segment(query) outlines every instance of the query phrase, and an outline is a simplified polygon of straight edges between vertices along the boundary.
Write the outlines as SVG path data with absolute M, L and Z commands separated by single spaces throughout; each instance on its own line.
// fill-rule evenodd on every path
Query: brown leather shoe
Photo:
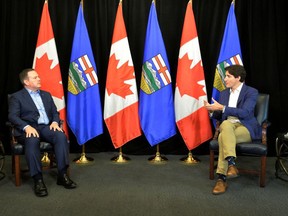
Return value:
M 235 165 L 229 165 L 227 173 L 227 178 L 234 178 L 239 176 L 239 172 Z
M 225 192 L 228 186 L 226 181 L 225 183 L 222 179 L 218 179 L 214 188 L 213 189 L 212 193 L 215 195 L 219 195 L 220 194 L 225 193 Z

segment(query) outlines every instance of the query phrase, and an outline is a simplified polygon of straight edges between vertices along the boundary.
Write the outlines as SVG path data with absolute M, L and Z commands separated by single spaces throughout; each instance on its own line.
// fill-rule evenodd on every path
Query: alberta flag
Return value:
M 130 51 L 122 10 L 122 4 L 120 1 L 116 16 L 113 35 L 107 74 L 104 109 L 104 119 L 110 135 L 113 144 L 115 148 L 119 148 L 131 140 L 141 135 L 141 131 L 138 110 L 138 96 L 135 75 L 134 67 Z
M 153 146 L 175 135 L 176 133 L 176 129 L 174 107 L 170 72 L 170 68 L 162 35 L 159 27 L 155 5 L 154 0 L 151 5 L 147 27 L 142 70 L 140 92 L 139 108 L 140 122 L 142 129 L 150 145 Z
M 52 25 L 48 8 L 48 3 L 45 1 L 42 12 L 41 20 L 39 30 L 38 38 L 32 67 L 36 70 L 39 75 L 41 79 L 41 89 L 50 92 L 59 113 L 60 119 L 64 121 L 63 124 L 63 128 L 67 137 L 68 137 L 68 131 L 66 121 L 66 114 L 64 93 L 60 68 L 56 46 Z
M 210 120 L 208 112 L 204 105 L 204 101 L 207 101 L 206 85 L 205 80 L 197 32 L 191 1 L 188 1 L 183 28 L 179 54 L 177 73 L 175 93 L 175 109 L 176 123 L 180 133 L 188 149 L 191 150 L 208 140 L 212 137 L 212 132 Z
M 89 37 L 85 22 L 81 5 L 80 4 L 77 18 L 74 36 L 70 63 L 69 68 L 68 87 L 67 110 L 67 118 L 68 124 L 77 139 L 78 144 L 82 145 L 89 140 L 103 133 L 103 126 L 101 104 L 99 92 L 99 88 L 97 70 L 93 55 Z
M 223 38 L 220 52 L 217 63 L 214 80 L 213 86 L 212 97 L 216 100 L 218 101 L 220 93 L 220 92 L 226 88 L 224 80 L 225 76 L 225 67 L 231 65 L 240 64 L 238 65 L 243 65 L 242 61 L 242 57 L 239 38 L 237 24 L 234 9 L 234 1 L 232 1 L 229 11 L 227 19 Z

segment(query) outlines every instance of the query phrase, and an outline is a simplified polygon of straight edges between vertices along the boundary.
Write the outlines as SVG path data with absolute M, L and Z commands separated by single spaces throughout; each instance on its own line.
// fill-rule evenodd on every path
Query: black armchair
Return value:
M 24 155 L 25 151 L 25 147 L 23 144 L 19 143 L 17 139 L 14 134 L 15 129 L 12 123 L 11 122 L 7 122 L 6 124 L 9 128 L 10 136 L 11 153 L 12 159 L 12 173 L 14 173 L 15 177 L 15 185 L 20 187 L 21 183 L 21 171 L 25 170 L 21 169 L 21 165 L 20 158 L 21 160 L 21 155 Z M 55 162 L 54 156 L 53 145 L 50 143 L 41 141 L 40 144 L 40 150 L 43 155 L 47 153 L 50 160 L 49 165 L 41 167 L 44 169 L 49 169 L 55 166 L 54 162 Z
M 262 140 L 253 140 L 252 142 L 240 143 L 236 145 L 237 156 L 241 155 L 252 156 L 259 158 L 261 158 L 261 164 L 259 170 L 243 169 L 239 168 L 239 172 L 242 173 L 255 174 L 259 175 L 260 179 L 260 187 L 265 187 L 266 171 L 266 167 L 267 145 L 267 129 L 270 124 L 267 119 L 268 118 L 269 100 L 269 94 L 259 94 L 256 105 L 255 110 L 255 115 L 259 123 L 262 127 Z M 210 156 L 210 160 L 209 177 L 211 180 L 214 179 L 214 174 L 216 165 L 215 164 L 215 153 L 217 153 L 219 148 L 218 142 L 219 128 L 220 122 L 216 122 L 216 126 L 215 133 L 213 139 L 209 142 Z

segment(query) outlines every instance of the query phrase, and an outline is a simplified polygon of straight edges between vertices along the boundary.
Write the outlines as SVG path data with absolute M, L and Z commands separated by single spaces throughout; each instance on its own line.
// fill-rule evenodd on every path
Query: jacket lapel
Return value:
M 239 105 L 243 99 L 245 95 L 246 89 L 247 91 L 247 86 L 244 84 L 246 83 L 244 83 L 240 92 L 239 97 L 237 103 L 237 107 L 239 107 Z
M 38 110 L 33 100 L 28 91 L 24 88 L 23 90 L 22 88 L 22 93 L 23 97 L 27 103 L 29 103 L 31 107 L 33 107 L 34 110 L 38 112 Z

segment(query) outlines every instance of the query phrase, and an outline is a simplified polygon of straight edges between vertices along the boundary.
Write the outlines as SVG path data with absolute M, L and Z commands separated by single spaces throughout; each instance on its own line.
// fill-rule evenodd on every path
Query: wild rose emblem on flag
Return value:
M 84 55 L 71 62 L 69 66 L 68 88 L 68 91 L 75 95 L 76 95 L 90 87 L 98 83 L 98 78 L 96 73 L 89 59 L 88 55 Z
M 141 89 L 147 94 L 151 94 L 171 83 L 171 78 L 170 73 L 167 66 L 166 65 L 164 60 L 161 55 L 162 54 L 158 54 L 145 62 L 143 65 L 142 70 L 141 85 Z

